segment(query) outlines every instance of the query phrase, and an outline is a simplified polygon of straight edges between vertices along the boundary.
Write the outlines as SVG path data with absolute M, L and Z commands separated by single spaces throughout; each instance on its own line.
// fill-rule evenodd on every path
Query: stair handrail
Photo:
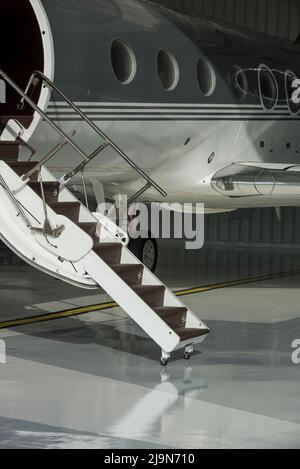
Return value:
M 164 197 L 168 196 L 166 192 L 147 174 L 116 144 L 100 129 L 96 126 L 94 122 L 85 115 L 77 105 L 72 102 L 46 75 L 40 71 L 33 72 L 27 85 L 25 92 L 2 70 L 0 68 L 0 75 L 22 98 L 19 105 L 21 109 L 25 102 L 39 114 L 63 139 L 65 143 L 69 143 L 83 158 L 86 161 L 63 177 L 63 181 L 68 181 L 80 171 L 94 158 L 102 151 L 109 146 L 120 156 L 141 176 L 146 180 L 148 184 L 159 192 Z M 38 77 L 50 88 L 61 97 L 61 99 L 67 103 L 98 135 L 104 141 L 99 148 L 92 153 L 92 155 L 88 155 L 57 125 L 50 119 L 47 115 L 27 94 L 29 91 L 31 86 L 37 84 L 36 79 Z M 46 156 L 46 161 L 42 160 L 39 164 L 38 168 L 34 168 L 26 176 L 27 179 L 39 169 L 45 162 L 49 160 L 49 155 Z

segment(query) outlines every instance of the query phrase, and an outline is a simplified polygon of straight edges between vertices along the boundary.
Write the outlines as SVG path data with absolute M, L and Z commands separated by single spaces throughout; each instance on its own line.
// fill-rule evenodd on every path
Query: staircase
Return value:
M 103 215 L 89 212 L 86 198 L 86 206 L 80 203 L 64 185 L 80 172 L 86 196 L 86 192 L 84 173 L 85 167 L 102 152 L 109 148 L 122 158 L 146 184 L 130 198 L 131 203 L 150 188 L 154 188 L 161 196 L 167 196 L 166 192 L 147 174 L 91 120 L 82 112 L 80 108 L 63 94 L 52 81 L 39 71 L 33 73 L 24 92 L 4 71 L 0 69 L 0 76 L 22 98 L 16 109 L 23 112 L 25 105 L 30 107 L 57 133 L 61 140 L 52 150 L 39 161 L 19 161 L 19 145 L 22 145 L 34 155 L 36 150 L 22 140 L 22 115 L 9 120 L 1 135 L 0 142 L 0 192 L 1 208 L 0 213 L 1 239 L 21 258 L 34 267 L 51 276 L 85 289 L 103 288 L 126 312 L 162 349 L 161 362 L 165 366 L 169 361 L 171 352 L 177 349 L 183 349 L 185 359 L 190 358 L 194 345 L 202 342 L 209 333 L 208 328 L 127 249 L 128 235 Z M 90 128 L 96 134 L 101 143 L 92 154 L 88 154 L 76 144 L 73 138 L 68 135 L 48 117 L 45 113 L 29 96 L 33 88 L 42 83 L 67 103 Z M 46 163 L 67 144 L 84 160 L 59 181 L 46 169 Z
M 37 161 L 19 161 L 19 144 L 15 142 L 2 142 L 0 144 L 0 190 L 1 204 L 0 219 L 2 240 L 18 255 L 31 265 L 48 274 L 82 288 L 95 288 L 102 287 L 126 312 L 162 349 L 161 364 L 167 365 L 171 352 L 177 349 L 184 349 L 184 355 L 187 360 L 193 351 L 193 346 L 202 342 L 209 332 L 208 328 L 171 293 L 127 248 L 121 239 L 125 237 L 116 226 L 111 230 L 111 222 L 107 223 L 103 216 L 93 214 L 83 205 L 43 166 L 36 171 Z M 26 181 L 22 177 L 29 171 L 34 171 Z

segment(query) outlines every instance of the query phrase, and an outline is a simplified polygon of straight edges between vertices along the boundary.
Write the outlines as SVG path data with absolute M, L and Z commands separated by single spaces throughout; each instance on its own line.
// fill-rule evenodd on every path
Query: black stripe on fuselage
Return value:
M 292 114 L 286 106 L 278 105 L 273 109 L 268 111 L 261 106 L 234 106 L 223 105 L 215 106 L 169 106 L 151 105 L 147 106 L 143 105 L 101 105 L 97 104 L 91 105 L 81 103 L 77 105 L 84 111 L 85 115 L 94 121 L 265 121 L 292 121 L 300 119 L 300 114 Z M 48 116 L 56 121 L 70 122 L 83 121 L 76 112 L 66 105 L 59 105 L 51 103 L 48 109 Z
M 197 107 L 195 106 L 191 107 L 187 106 L 128 106 L 107 106 L 103 105 L 99 106 L 95 106 L 81 105 L 80 108 L 83 109 L 102 111 L 107 109 L 113 111 L 118 112 L 121 110 L 145 110 L 143 111 L 152 110 L 173 111 L 185 110 L 193 111 L 210 110 L 225 110 L 229 111 L 231 110 L 236 111 L 241 110 L 243 111 L 264 110 L 264 108 L 260 106 L 250 107 L 241 107 L 219 106 L 201 106 Z M 48 110 L 52 112 L 58 112 L 70 109 L 72 109 L 68 106 L 55 106 L 49 105 Z M 288 109 L 285 105 L 284 109 Z
M 300 117 L 289 117 L 283 118 L 267 117 L 263 118 L 259 117 L 216 117 L 197 117 L 199 118 L 188 117 L 184 118 L 179 116 L 175 117 L 169 117 L 147 118 L 143 117 L 135 118 L 129 118 L 115 117 L 107 116 L 109 117 L 96 118 L 92 118 L 93 122 L 122 121 L 132 121 L 136 122 L 145 121 L 149 121 L 153 122 L 158 121 L 215 121 L 241 121 L 239 122 L 248 121 L 269 121 L 273 122 L 292 121 L 299 121 Z M 83 122 L 83 119 L 73 118 L 52 118 L 52 121 L 61 122 Z
M 226 112 L 195 112 L 191 113 L 187 112 L 170 112 L 166 113 L 162 112 L 138 112 L 134 113 L 124 112 L 117 112 L 113 113 L 107 112 L 85 112 L 85 115 L 90 116 L 109 116 L 111 115 L 126 116 L 180 116 L 228 116 L 233 115 L 241 117 L 249 115 L 250 116 L 291 116 L 291 114 L 287 112 L 279 112 L 275 113 L 267 112 L 262 112 L 244 113 L 234 112 L 230 113 Z M 49 112 L 47 116 L 54 117 L 76 117 L 76 113 L 70 113 L 65 112 L 59 113 Z

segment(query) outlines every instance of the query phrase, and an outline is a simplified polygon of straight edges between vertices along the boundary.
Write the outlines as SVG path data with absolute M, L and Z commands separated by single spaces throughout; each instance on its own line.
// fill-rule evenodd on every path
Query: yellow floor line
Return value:
M 3 329 L 10 328 L 55 320 L 87 314 L 93 312 L 111 309 L 118 307 L 118 304 L 114 302 L 109 302 L 100 304 L 76 308 L 58 312 L 45 314 L 24 318 L 16 319 L 8 321 L 0 322 L 0 330 Z M 300 269 L 299 271 L 287 272 L 270 275 L 231 281 L 193 288 L 176 291 L 175 295 L 179 297 L 207 292 L 215 290 L 244 285 L 257 282 L 288 277 L 300 274 Z

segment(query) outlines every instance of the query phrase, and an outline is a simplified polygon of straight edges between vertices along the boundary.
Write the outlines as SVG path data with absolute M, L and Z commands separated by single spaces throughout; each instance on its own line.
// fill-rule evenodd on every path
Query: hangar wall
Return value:
M 300 9 L 299 0 L 153 0 L 158 3 L 187 8 L 193 12 L 197 12 L 248 28 L 264 32 L 293 40 L 295 40 L 300 31 Z
M 154 0 L 159 3 L 186 8 L 193 12 L 197 12 L 235 24 L 291 40 L 295 40 L 300 32 L 300 0 Z M 252 216 L 241 219 L 230 219 L 223 215 L 210 215 L 206 217 L 206 242 L 216 244 L 224 244 L 243 245 L 251 243 L 251 245 L 276 247 L 300 245 L 300 208 L 283 208 L 281 212 L 281 222 L 279 222 L 274 209 L 257 209 Z

